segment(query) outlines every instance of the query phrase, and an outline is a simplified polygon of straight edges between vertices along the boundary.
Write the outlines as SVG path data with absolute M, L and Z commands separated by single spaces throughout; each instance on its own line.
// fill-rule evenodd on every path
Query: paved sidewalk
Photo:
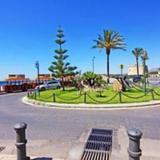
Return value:
M 48 158 L 53 158 L 57 160 L 58 159 L 64 159 L 64 157 L 67 157 L 69 148 L 71 148 L 72 144 L 71 143 L 61 142 L 59 140 L 59 143 L 54 141 L 48 140 L 28 140 L 28 142 L 26 146 L 27 153 L 27 157 L 28 156 L 32 158 L 36 158 L 45 157 L 45 160 L 50 159 Z M 15 160 L 16 154 L 16 147 L 14 144 L 16 143 L 12 140 L 0 140 L 0 145 L 7 147 L 2 151 L 0 153 L 0 160 L 3 159 L 10 160 L 14 159 Z
M 45 160 L 52 160 L 50 159 L 59 160 L 64 160 L 62 159 L 69 160 L 80 160 L 81 156 L 83 152 L 84 146 L 87 140 L 90 130 L 87 130 L 81 134 L 77 139 L 77 140 L 70 144 L 59 142 L 56 143 L 48 140 L 28 140 L 27 149 L 27 155 L 31 157 L 32 159 Z M 128 145 L 128 136 L 124 127 L 120 127 L 117 131 L 114 132 L 113 139 L 113 147 L 112 149 L 111 160 L 128 160 L 128 155 L 127 151 Z M 160 144 L 160 140 L 146 139 L 142 137 L 141 142 L 142 155 L 141 159 L 144 160 L 159 160 L 160 158 L 160 154 L 159 150 Z M 0 140 L 0 144 L 2 145 L 6 145 L 6 149 L 3 150 L 0 154 L 0 160 L 11 160 L 16 159 L 16 148 L 13 141 L 9 140 Z
M 126 130 L 124 127 L 122 127 L 118 130 L 116 146 L 115 144 L 113 147 L 112 153 L 111 160 L 126 160 L 130 159 L 128 157 L 127 147 L 128 149 L 129 139 Z M 141 158 L 143 160 L 159 160 L 160 158 L 160 154 L 159 150 L 160 146 L 160 140 L 146 139 L 143 138 L 143 135 L 142 138 L 140 142 L 140 147 L 142 151 L 142 155 Z M 118 146 L 120 147 L 117 147 Z

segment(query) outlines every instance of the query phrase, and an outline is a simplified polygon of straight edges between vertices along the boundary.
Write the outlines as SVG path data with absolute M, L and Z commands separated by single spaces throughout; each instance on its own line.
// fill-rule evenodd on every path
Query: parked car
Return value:
M 133 78 L 133 82 L 137 83 L 137 82 L 141 81 L 141 77 L 139 76 L 134 76 Z
M 41 85 L 36 86 L 35 90 L 36 89 L 42 91 L 50 89 L 60 88 L 61 86 L 60 81 L 56 80 L 51 80 L 53 81 L 49 81 Z

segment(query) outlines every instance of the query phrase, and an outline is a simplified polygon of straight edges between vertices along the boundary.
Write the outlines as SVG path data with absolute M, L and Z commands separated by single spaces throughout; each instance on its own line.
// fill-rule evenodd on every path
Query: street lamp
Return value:
M 93 56 L 92 61 L 92 71 L 94 74 L 94 64 L 95 56 Z
M 120 64 L 121 75 L 122 77 L 123 73 L 124 65 L 122 64 Z
M 38 86 L 40 82 L 39 75 L 39 61 L 36 61 L 35 66 L 37 70 L 37 80 Z
M 82 72 L 83 71 L 79 70 L 79 76 L 81 76 Z

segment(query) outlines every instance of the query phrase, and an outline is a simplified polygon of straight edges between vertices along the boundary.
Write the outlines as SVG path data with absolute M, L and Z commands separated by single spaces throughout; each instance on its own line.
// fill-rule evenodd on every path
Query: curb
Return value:
M 6 92 L 0 92 L 0 95 L 8 94 Z
M 160 107 L 160 101 L 157 100 L 148 102 L 135 103 L 129 104 L 131 103 L 119 104 L 101 104 L 97 105 L 93 104 L 65 104 L 45 102 L 44 102 L 28 99 L 26 96 L 22 98 L 22 102 L 25 104 L 34 106 L 39 107 L 51 108 L 56 109 L 62 109 L 69 110 L 67 109 L 74 110 L 114 110 L 131 109 L 142 109 L 147 108 Z

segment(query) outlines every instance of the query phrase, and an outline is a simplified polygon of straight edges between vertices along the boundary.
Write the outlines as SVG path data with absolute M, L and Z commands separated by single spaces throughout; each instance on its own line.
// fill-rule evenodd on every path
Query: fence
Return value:
M 90 102 L 101 104 L 99 103 L 105 104 L 113 102 L 114 99 L 120 103 L 126 103 L 125 98 L 132 99 L 140 99 L 145 97 L 150 94 L 151 95 L 151 99 L 149 100 L 155 100 L 155 96 L 156 96 L 160 97 L 160 95 L 156 90 L 152 89 L 150 89 L 145 93 L 139 96 L 134 96 L 127 94 L 126 93 L 121 91 L 117 92 L 111 97 L 109 97 L 104 100 L 100 100 L 96 98 L 95 98 L 89 94 L 90 93 L 84 92 L 84 93 L 72 98 L 65 98 L 60 95 L 62 94 L 58 94 L 54 93 L 50 95 L 47 97 L 45 96 L 44 98 L 41 94 L 41 93 L 36 90 L 28 90 L 27 94 L 28 98 L 38 100 L 36 99 L 40 100 L 54 102 L 60 102 L 58 101 L 64 102 L 71 103 L 75 101 L 75 100 L 79 100 L 79 103 L 92 103 Z

